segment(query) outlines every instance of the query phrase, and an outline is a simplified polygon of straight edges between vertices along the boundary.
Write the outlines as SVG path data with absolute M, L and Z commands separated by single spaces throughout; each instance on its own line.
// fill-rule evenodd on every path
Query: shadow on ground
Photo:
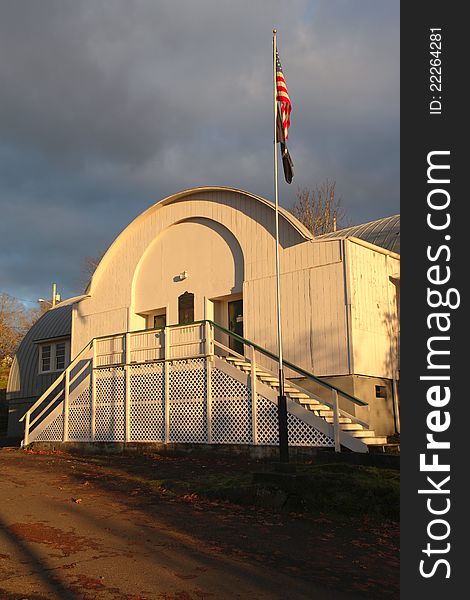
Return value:
M 171 479 L 180 481 L 237 472 L 244 473 L 259 468 L 258 464 L 228 459 L 210 460 L 192 457 L 132 456 L 88 456 L 4 450 L 0 455 L 3 474 L 10 475 L 7 493 L 28 498 L 28 488 L 35 485 L 34 506 L 26 504 L 21 511 L 10 508 L 2 526 L 8 544 L 41 582 L 36 595 L 28 595 L 28 600 L 42 600 L 41 593 L 53 593 L 55 598 L 75 600 L 142 600 L 146 599 L 179 600 L 249 598 L 310 599 L 314 586 L 319 586 L 315 598 L 375 598 L 398 598 L 398 524 L 367 519 L 339 519 L 324 515 L 306 516 L 204 499 L 185 490 L 166 489 L 164 482 Z M 21 571 L 11 564 L 0 575 L 0 589 L 11 590 L 4 584 Z M 116 584 L 125 576 L 132 592 Z M 115 576 L 118 568 L 130 571 L 120 577 Z

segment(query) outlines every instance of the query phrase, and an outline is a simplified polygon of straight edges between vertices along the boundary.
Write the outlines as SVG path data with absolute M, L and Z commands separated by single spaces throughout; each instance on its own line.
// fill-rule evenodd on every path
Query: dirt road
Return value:
M 146 477 L 156 479 L 161 468 L 198 469 L 201 463 L 190 459 L 176 459 L 166 465 L 164 457 L 157 461 L 111 456 L 103 466 L 89 458 L 64 454 L 34 453 L 4 449 L 0 453 L 0 600 L 246 600 L 340 600 L 398 598 L 398 529 L 383 530 L 366 522 L 359 531 L 349 525 L 324 518 L 277 514 L 271 510 L 212 502 L 191 497 L 152 492 L 145 486 Z M 126 466 L 138 466 L 139 478 L 116 474 L 113 465 Z

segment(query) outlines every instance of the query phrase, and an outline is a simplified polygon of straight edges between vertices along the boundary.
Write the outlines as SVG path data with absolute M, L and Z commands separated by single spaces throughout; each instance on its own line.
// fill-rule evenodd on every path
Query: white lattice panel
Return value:
M 35 439 L 35 441 L 62 441 L 63 437 L 63 415 L 61 411 L 58 416 L 42 431 L 38 435 Z
M 96 370 L 96 405 L 95 438 L 98 441 L 123 441 L 125 436 L 124 425 L 124 371 L 123 367 L 115 367 L 117 368 L 102 369 Z
M 132 366 L 130 370 L 130 437 L 131 441 L 164 441 L 165 437 L 164 422 L 164 368 L 162 363 L 154 363 Z
M 288 414 L 288 435 L 289 445 L 298 446 L 333 447 L 335 442 L 330 438 L 310 425 L 302 421 L 292 414 Z M 275 445 L 279 443 L 278 432 L 278 427 L 277 406 L 262 396 L 258 395 L 257 417 L 258 441 L 260 444 Z
M 288 414 L 288 435 L 289 445 L 300 446 L 334 447 L 334 440 L 330 438 L 322 432 L 316 429 L 312 426 L 304 422 L 292 414 Z
M 211 382 L 212 392 L 212 442 L 217 443 L 252 443 L 252 436 L 251 391 L 244 385 L 218 369 L 213 369 Z
M 206 405 L 204 400 L 192 400 L 184 401 L 170 402 L 170 441 L 174 442 L 207 443 L 207 422 Z
M 130 388 L 131 392 L 130 395 L 131 403 L 147 402 L 155 402 L 164 403 L 164 368 L 163 363 L 151 363 L 149 364 L 134 365 L 129 368 Z
M 155 403 L 139 403 L 137 404 L 132 404 L 130 408 L 130 441 L 165 441 L 164 416 L 164 405 Z
M 70 402 L 68 421 L 68 439 L 71 441 L 86 441 L 90 439 L 91 435 L 91 405 L 90 407 L 91 392 L 91 388 L 85 388 L 79 395 Z
M 169 441 L 183 443 L 208 443 L 207 369 L 205 358 L 174 361 L 168 364 L 169 376 L 169 414 L 170 422 Z M 129 420 L 130 441 L 165 441 L 165 363 L 147 363 L 129 366 Z M 222 370 L 213 367 L 211 371 L 211 422 L 212 442 L 252 444 L 252 408 L 250 388 Z M 96 382 L 96 404 L 95 441 L 125 441 L 125 373 L 123 367 L 109 367 L 95 370 Z M 71 393 L 68 420 L 68 439 L 72 441 L 85 441 L 91 439 L 91 387 L 86 386 L 76 397 Z M 278 445 L 277 405 L 258 394 L 257 411 L 258 444 Z M 295 416 L 288 414 L 289 444 L 295 446 L 312 446 L 333 447 L 332 439 Z M 39 441 L 60 441 L 63 437 L 63 417 L 61 412 L 35 439 Z
M 195 400 L 199 399 L 203 400 L 206 396 L 206 380 L 205 359 L 189 359 L 191 360 L 175 361 L 170 364 L 170 397 L 171 401 L 186 400 Z
M 258 443 L 267 445 L 278 444 L 278 430 L 277 407 L 270 401 L 258 394 L 257 411 L 257 431 Z
M 170 404 L 169 408 L 170 420 L 170 442 L 183 442 L 202 443 L 207 442 L 206 377 L 205 359 L 188 359 L 190 360 L 175 361 L 170 364 L 169 371 L 169 380 Z

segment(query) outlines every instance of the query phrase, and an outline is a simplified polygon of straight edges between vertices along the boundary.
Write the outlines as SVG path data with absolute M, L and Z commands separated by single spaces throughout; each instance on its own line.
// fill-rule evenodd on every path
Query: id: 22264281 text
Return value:
M 429 113 L 432 115 L 440 115 L 442 111 L 442 61 L 441 57 L 442 51 L 442 41 L 441 28 L 430 28 L 429 39 L 430 57 L 429 62 L 430 66 L 429 73 L 429 89 L 432 94 L 430 103 L 429 104 Z

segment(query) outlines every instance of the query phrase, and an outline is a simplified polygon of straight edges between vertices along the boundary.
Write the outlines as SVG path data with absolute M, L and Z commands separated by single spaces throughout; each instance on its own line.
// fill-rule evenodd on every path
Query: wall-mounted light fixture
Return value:
M 185 269 L 185 271 L 181 272 L 179 278 L 180 276 L 180 280 L 184 280 L 188 277 L 188 273 Z

